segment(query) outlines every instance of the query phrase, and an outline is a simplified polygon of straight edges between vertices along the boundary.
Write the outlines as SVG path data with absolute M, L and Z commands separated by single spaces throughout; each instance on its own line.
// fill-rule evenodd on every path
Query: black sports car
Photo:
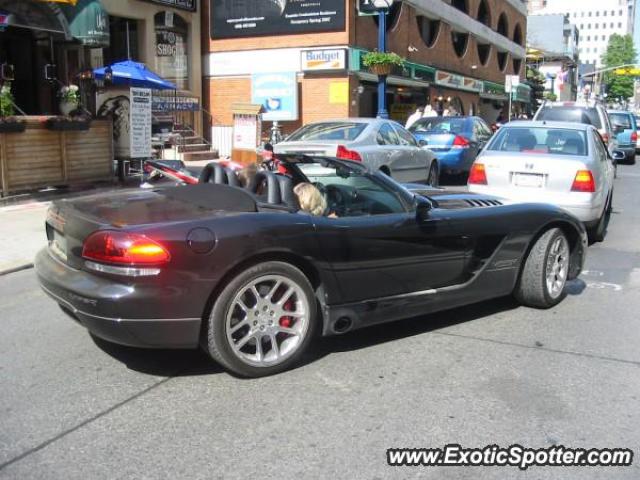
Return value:
M 372 173 L 359 163 L 325 158 L 292 157 L 281 159 L 288 174 L 260 170 L 247 188 L 240 187 L 236 173 L 216 164 L 205 169 L 202 184 L 112 193 L 55 202 L 49 210 L 46 226 L 49 245 L 38 254 L 35 267 L 43 289 L 73 318 L 97 336 L 116 343 L 143 347 L 196 348 L 199 344 L 221 365 L 241 376 L 260 376 L 282 371 L 294 365 L 317 333 L 333 336 L 363 327 L 512 294 L 525 305 L 548 309 L 565 296 L 565 282 L 581 273 L 588 239 L 581 223 L 570 214 L 553 206 L 538 204 L 503 205 L 499 199 L 476 194 L 450 193 L 420 185 L 402 186 L 382 173 Z M 305 181 L 318 187 L 326 203 L 325 215 L 315 216 L 301 211 L 293 187 Z

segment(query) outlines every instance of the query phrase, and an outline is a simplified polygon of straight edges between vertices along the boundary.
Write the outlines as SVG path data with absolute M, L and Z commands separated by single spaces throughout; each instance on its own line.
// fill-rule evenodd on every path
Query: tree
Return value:
M 608 68 L 631 64 L 635 64 L 637 55 L 634 47 L 632 35 L 623 35 L 614 34 L 610 37 L 606 52 L 602 56 L 602 61 L 605 67 Z M 632 76 L 616 75 L 615 72 L 607 72 L 604 77 L 604 83 L 606 87 L 607 94 L 609 98 L 621 99 L 625 100 L 633 96 L 634 90 L 634 79 Z
M 528 85 L 531 89 L 531 108 L 533 112 L 537 111 L 544 98 L 545 85 L 546 81 L 545 76 L 538 70 L 532 66 L 526 66 L 526 80 L 524 83 Z

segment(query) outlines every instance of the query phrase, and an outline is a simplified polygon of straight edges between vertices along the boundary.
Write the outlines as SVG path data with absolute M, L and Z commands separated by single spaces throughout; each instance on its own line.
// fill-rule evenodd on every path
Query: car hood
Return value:
M 404 184 L 405 188 L 417 195 L 425 196 L 435 202 L 437 208 L 447 209 L 477 208 L 482 207 L 493 207 L 500 206 L 512 203 L 504 199 L 490 195 L 461 191 L 453 191 L 421 184 Z

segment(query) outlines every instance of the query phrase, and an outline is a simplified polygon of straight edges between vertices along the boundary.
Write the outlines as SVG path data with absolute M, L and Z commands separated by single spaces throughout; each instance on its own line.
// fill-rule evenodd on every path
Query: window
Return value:
M 188 23 L 177 14 L 167 11 L 157 13 L 154 18 L 156 43 L 155 62 L 155 69 L 158 74 L 164 78 L 176 84 L 179 89 L 187 90 L 189 86 L 188 38 Z
M 608 12 L 606 10 L 603 12 L 603 16 L 605 16 L 606 17 Z
M 598 29 L 599 28 L 599 24 L 595 23 L 597 24 L 594 24 L 594 29 Z
M 424 118 L 419 120 L 412 125 L 410 129 L 413 132 L 420 132 L 463 134 L 467 129 L 467 121 L 464 117 L 456 118 L 450 118 L 434 117 L 432 118 Z
M 622 24 L 620 21 L 618 24 L 618 28 L 622 28 Z
M 601 161 L 605 161 L 608 157 L 608 153 L 605 145 L 604 144 L 600 135 L 598 132 L 592 132 L 593 138 L 595 145 L 596 150 Z
M 603 128 L 596 108 L 590 107 L 569 107 L 555 107 L 543 108 L 537 116 L 536 120 L 556 121 L 565 122 L 572 122 L 590 124 L 598 128 Z
M 467 51 L 467 47 L 469 38 L 469 34 L 465 33 L 457 32 L 453 31 L 451 35 L 453 47 L 455 52 L 458 57 L 463 57 Z
M 434 45 L 437 39 L 440 30 L 441 22 L 424 16 L 416 16 L 416 20 L 418 25 L 418 29 L 421 37 L 426 46 L 430 48 Z
M 595 14 L 596 17 L 599 17 L 599 11 L 596 11 Z
M 309 124 L 296 131 L 287 138 L 288 141 L 305 141 L 309 140 L 313 141 L 320 140 L 353 141 L 362 133 L 367 126 L 367 123 L 353 123 L 323 122 L 321 123 Z
M 584 28 L 584 24 L 580 24 L 580 30 L 583 30 Z
M 592 16 L 592 12 L 588 12 L 588 17 L 591 17 Z
M 613 126 L 620 125 L 626 129 L 630 129 L 632 128 L 630 116 L 629 114 L 619 113 L 609 113 L 609 117 L 611 122 Z
M 394 125 L 397 134 L 398 134 L 400 145 L 418 147 L 418 144 L 415 138 L 406 130 L 402 126 L 398 125 Z
M 399 140 L 397 135 L 389 123 L 384 123 L 380 128 L 377 135 L 376 140 L 379 145 L 399 145 Z
M 324 192 L 327 199 L 329 213 L 334 213 L 338 218 L 386 214 L 406 213 L 407 210 L 398 195 L 381 181 L 375 177 L 347 169 L 338 171 L 335 166 L 322 166 L 315 164 L 300 165 L 300 168 L 311 183 L 315 184 L 320 190 Z
M 585 132 L 581 130 L 576 130 L 561 128 L 534 127 L 530 128 L 520 127 L 503 127 L 498 132 L 487 149 L 491 151 L 524 152 L 536 154 L 571 155 L 586 156 L 588 150 Z
M 587 36 L 586 39 L 588 41 L 590 41 L 591 37 L 589 36 Z

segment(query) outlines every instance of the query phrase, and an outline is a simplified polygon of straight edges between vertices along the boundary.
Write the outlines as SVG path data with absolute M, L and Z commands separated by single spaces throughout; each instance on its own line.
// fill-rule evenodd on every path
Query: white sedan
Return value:
M 422 144 L 402 126 L 392 120 L 368 118 L 348 118 L 350 119 L 331 120 L 307 124 L 296 131 L 283 141 L 274 146 L 274 153 L 303 154 L 318 156 L 325 156 L 361 162 L 374 171 L 379 170 L 401 182 L 426 182 L 433 186 L 438 184 L 439 173 L 438 162 L 433 153 L 422 148 Z
M 596 129 L 590 125 L 560 122 L 512 122 L 503 126 L 477 158 L 471 169 L 468 182 L 470 191 L 498 196 L 512 201 L 550 203 L 564 208 L 573 214 L 586 225 L 591 242 L 603 241 L 611 213 L 614 184 L 614 162 Z M 615 151 L 613 156 L 620 157 L 624 153 Z

